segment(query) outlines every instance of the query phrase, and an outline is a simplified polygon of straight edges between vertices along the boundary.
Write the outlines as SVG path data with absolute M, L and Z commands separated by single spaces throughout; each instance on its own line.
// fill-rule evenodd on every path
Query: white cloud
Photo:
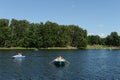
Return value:
M 88 35 L 96 35 L 93 33 L 88 33 Z
M 106 36 L 106 34 L 105 33 L 101 33 L 98 35 L 102 38 L 105 38 Z
M 101 37 L 101 38 L 105 38 L 107 35 L 104 33 L 97 34 L 93 33 L 88 33 L 88 37 L 90 35 L 97 35 Z

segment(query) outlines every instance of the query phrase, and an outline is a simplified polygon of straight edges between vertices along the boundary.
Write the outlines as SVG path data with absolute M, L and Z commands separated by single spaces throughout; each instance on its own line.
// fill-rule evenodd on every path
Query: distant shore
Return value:
M 0 47 L 0 50 L 34 50 L 36 48 L 30 48 L 18 47 L 10 47 L 8 48 L 4 47 Z
M 51 50 L 49 49 L 53 50 L 55 50 L 59 49 L 57 50 L 61 49 L 66 50 L 64 49 L 69 50 L 77 50 L 77 48 L 75 47 L 68 46 L 66 47 L 55 47 L 41 48 L 31 48 L 17 47 L 12 47 L 8 48 L 4 47 L 0 47 L 0 50 Z M 93 49 L 120 49 L 120 47 L 107 46 L 101 45 L 87 45 L 86 49 L 85 47 L 86 50 Z
M 30 48 L 18 47 L 12 47 L 8 48 L 4 47 L 0 47 L 0 50 L 48 50 L 53 49 L 53 50 L 57 49 L 55 50 L 59 49 L 57 50 L 62 49 L 78 49 L 75 47 L 54 47 L 42 48 Z
M 120 49 L 120 46 L 118 47 L 109 46 L 99 45 L 87 45 L 86 49 Z

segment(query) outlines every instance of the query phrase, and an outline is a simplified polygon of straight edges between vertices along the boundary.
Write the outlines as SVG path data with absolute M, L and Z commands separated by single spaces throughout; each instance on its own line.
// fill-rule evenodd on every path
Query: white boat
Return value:
M 65 62 L 66 60 L 62 58 L 62 59 L 59 60 L 57 57 L 55 60 L 54 58 L 54 61 Z
M 26 56 L 21 55 L 23 54 L 18 53 L 18 54 L 11 57 L 16 58 L 25 58 Z
M 27 56 L 22 56 L 16 55 L 11 57 L 16 58 L 23 58 Z

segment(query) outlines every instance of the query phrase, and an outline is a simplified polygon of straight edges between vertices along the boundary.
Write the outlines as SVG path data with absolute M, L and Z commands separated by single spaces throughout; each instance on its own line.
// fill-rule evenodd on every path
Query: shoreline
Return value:
M 0 47 L 0 50 L 34 50 L 36 48 L 30 48 L 18 47 L 12 47 L 8 48 L 4 47 Z
M 55 47 L 41 48 L 31 48 L 17 47 L 12 47 L 8 48 L 4 47 L 0 47 L 0 50 L 37 50 L 35 51 L 40 50 L 80 50 L 75 47 L 68 46 L 66 47 Z M 101 45 L 86 45 L 88 46 L 84 49 L 79 49 L 82 50 L 88 50 L 92 49 L 90 50 L 95 49 L 99 49 L 97 50 L 102 49 L 106 49 L 113 50 L 111 49 L 115 50 L 114 49 L 120 50 L 120 47 L 107 46 Z
M 89 49 L 87 50 L 92 49 L 102 49 L 115 50 L 120 50 L 120 46 L 117 47 L 111 46 L 99 45 L 87 45 L 86 49 Z
M 75 47 L 54 47 L 42 48 L 30 48 L 18 47 L 12 47 L 8 48 L 4 47 L 0 47 L 0 50 L 37 50 L 35 51 L 40 50 L 77 50 L 77 48 Z

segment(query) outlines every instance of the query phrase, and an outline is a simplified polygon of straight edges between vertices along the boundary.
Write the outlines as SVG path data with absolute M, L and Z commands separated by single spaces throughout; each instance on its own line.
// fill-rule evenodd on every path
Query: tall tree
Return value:
M 0 27 L 8 27 L 9 25 L 9 20 L 7 19 L 0 19 Z
M 88 44 L 93 45 L 97 45 L 100 44 L 98 45 L 102 44 L 102 42 L 100 36 L 96 35 L 89 35 L 88 38 Z
M 120 46 L 120 37 L 119 37 L 117 32 L 111 32 L 111 34 L 106 37 L 106 45 L 113 46 Z
M 11 36 L 10 32 L 11 34 L 11 29 L 8 27 L 4 27 L 0 28 L 0 47 L 7 47 L 11 46 Z
M 86 47 L 87 43 L 87 32 L 88 31 L 84 30 L 78 26 L 74 25 L 59 25 L 56 23 L 48 21 L 45 24 L 41 23 L 30 23 L 26 20 L 20 20 L 12 19 L 10 23 L 10 27 L 5 27 L 8 26 L 9 26 L 9 22 L 5 19 L 4 20 L 0 20 L 0 46 L 3 47 L 10 47 L 8 46 L 17 47 L 38 47 L 36 48 L 45 47 L 61 47 L 70 45 L 71 46 L 81 48 Z
M 69 25 L 69 29 L 71 40 L 70 38 L 70 43 L 73 47 L 84 48 L 87 46 L 87 32 L 88 31 L 84 30 L 78 26 L 73 25 Z

